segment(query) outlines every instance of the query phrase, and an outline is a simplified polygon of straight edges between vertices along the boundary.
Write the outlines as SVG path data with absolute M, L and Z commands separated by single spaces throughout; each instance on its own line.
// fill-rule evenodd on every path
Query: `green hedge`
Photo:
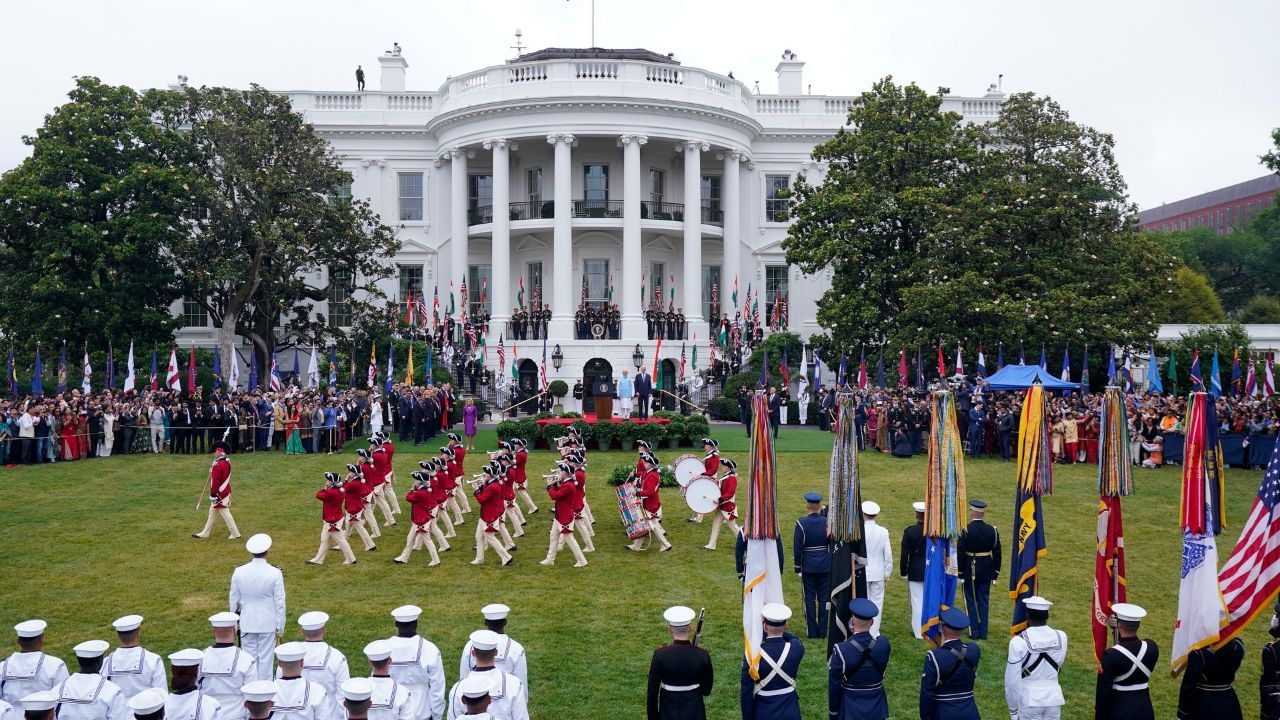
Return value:
M 623 484 L 635 468 L 635 463 L 623 463 L 615 466 L 611 472 L 608 481 L 611 486 L 617 487 Z M 659 467 L 660 481 L 660 487 L 678 487 L 678 484 L 672 471 L 666 466 Z

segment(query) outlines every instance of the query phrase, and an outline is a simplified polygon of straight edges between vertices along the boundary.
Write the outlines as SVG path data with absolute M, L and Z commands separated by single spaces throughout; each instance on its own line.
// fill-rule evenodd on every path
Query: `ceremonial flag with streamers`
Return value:
M 1220 630 L 1219 647 L 1240 633 L 1257 614 L 1269 608 L 1272 600 L 1280 588 L 1280 479 L 1280 443 L 1272 454 L 1255 499 L 1237 542 L 1219 575 L 1219 581 L 1227 607 L 1228 623 Z
M 195 394 L 197 387 L 197 363 L 194 343 L 189 348 L 188 369 L 188 391 Z M 86 366 L 87 364 L 87 353 L 86 355 Z
M 1044 392 L 1041 385 L 1035 384 L 1027 390 L 1020 416 L 1018 448 L 1017 477 L 1014 510 L 1014 551 L 1011 558 L 1009 594 L 1014 603 L 1011 636 L 1016 635 L 1027 627 L 1026 610 L 1022 600 L 1039 594 L 1038 560 L 1047 554 L 1041 495 L 1052 494 L 1052 468 L 1048 440 L 1048 423 Z
M 86 342 L 84 351 L 82 368 L 83 369 L 81 389 L 86 394 L 91 392 L 91 379 L 92 369 Z M 194 357 L 194 347 L 192 347 L 192 352 Z
M 1146 374 L 1148 392 L 1163 393 L 1163 387 L 1160 376 L 1157 357 L 1153 346 L 1149 346 L 1149 355 L 1148 366 Z
M 743 527 L 745 543 L 742 617 L 744 638 L 744 654 L 748 672 L 752 680 L 759 680 L 763 635 L 762 609 L 766 603 L 784 602 L 778 544 L 778 532 L 775 459 L 772 438 L 768 423 L 768 407 L 765 393 L 757 391 L 752 396 L 751 462 Z
M 908 367 L 905 347 L 900 347 L 900 354 L 898 367 L 899 385 L 902 389 L 908 387 Z
M 167 370 L 166 379 L 166 388 L 180 393 L 182 388 L 181 381 L 176 354 L 176 348 L 171 348 L 171 354 Z
M 1120 497 L 1133 492 L 1132 466 L 1124 397 L 1119 388 L 1112 386 L 1106 389 L 1101 406 L 1098 488 L 1100 497 L 1097 513 L 1097 536 L 1091 625 L 1095 661 L 1100 663 L 1102 654 L 1111 643 L 1112 628 L 1109 623 L 1113 616 L 1112 605 L 1127 602 L 1122 513 Z
M 136 391 L 136 375 L 135 360 L 133 343 L 131 340 L 127 358 L 127 373 L 123 388 L 125 393 Z
M 283 386 L 279 370 L 277 352 L 273 347 L 271 359 L 271 364 L 269 370 L 269 389 L 274 392 L 279 392 Z
M 922 633 L 931 646 L 936 647 L 941 643 L 940 614 L 953 605 L 958 581 L 958 557 L 957 542 L 964 523 L 962 514 L 967 504 L 963 454 L 963 439 L 958 431 L 954 398 L 949 391 L 933 392 L 926 478 L 924 534 L 926 538 L 925 574 L 920 618 Z
M 43 372 L 40 344 L 37 343 L 36 354 L 31 388 L 32 394 L 38 397 L 44 395 L 42 378 Z
M 221 388 L 221 373 L 220 348 L 215 347 L 212 354 L 213 354 L 212 372 L 213 378 L 212 385 L 215 390 Z
M 68 380 L 68 369 L 66 349 L 66 341 L 63 340 L 59 358 L 56 387 L 58 393 L 61 394 L 67 392 Z
M 828 652 L 834 644 L 848 640 L 850 634 L 850 619 L 849 602 L 853 597 L 867 597 L 865 570 L 866 553 L 857 447 L 857 434 L 852 397 L 844 396 L 838 400 L 835 436 L 830 465 L 827 519 L 828 536 L 830 604 L 827 633 Z
M 1186 433 L 1180 522 L 1183 533 L 1183 546 L 1177 614 L 1171 656 L 1171 674 L 1175 677 L 1182 672 L 1192 651 L 1217 644 L 1221 636 L 1220 631 L 1227 621 L 1227 610 L 1220 587 L 1217 563 L 1216 535 L 1222 530 L 1224 519 L 1223 505 L 1224 475 L 1213 397 L 1204 392 L 1195 392 L 1190 395 L 1186 413 Z
M 235 391 L 239 387 L 241 371 L 238 352 L 233 347 L 230 356 L 230 369 L 228 379 L 228 386 L 230 390 Z

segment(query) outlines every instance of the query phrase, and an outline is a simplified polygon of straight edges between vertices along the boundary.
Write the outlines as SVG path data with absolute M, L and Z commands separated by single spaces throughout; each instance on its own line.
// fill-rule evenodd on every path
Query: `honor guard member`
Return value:
M 660 477 L 655 458 L 651 455 L 646 460 L 646 468 L 639 481 L 636 494 L 642 505 L 650 532 L 658 540 L 660 547 L 659 552 L 666 552 L 671 550 L 673 546 L 669 541 L 660 522 L 661 512 Z M 639 537 L 629 545 L 625 546 L 629 551 L 640 552 L 645 548 L 644 537 Z
M 988 617 L 990 589 L 997 579 L 1002 565 L 999 533 L 995 527 L 982 521 L 988 504 L 980 500 L 970 500 L 971 520 L 961 534 L 958 544 L 959 578 L 963 584 L 965 601 L 970 620 L 970 635 L 972 639 L 987 639 Z
M 166 716 L 166 695 L 164 691 L 156 688 L 146 688 L 128 701 L 127 706 L 132 716 L 138 720 L 163 720 Z
M 411 717 L 417 720 L 441 720 L 445 715 L 445 677 L 441 655 L 436 645 L 417 634 L 417 624 L 423 609 L 414 605 L 406 605 L 397 608 L 391 612 L 396 624 L 397 634 L 387 639 L 392 647 L 390 674 L 392 678 L 410 693 Z
M 327 704 L 326 711 L 329 718 L 341 718 L 341 711 L 339 697 L 339 690 L 341 683 L 350 677 L 348 662 L 344 654 L 324 641 L 329 614 L 321 611 L 310 611 L 301 615 L 297 621 L 303 635 L 306 652 L 303 661 L 302 676 L 325 689 Z
M 893 559 L 888 530 L 875 522 L 882 508 L 874 501 L 864 501 L 860 507 L 864 518 L 864 534 L 866 549 L 866 558 L 865 575 L 867 587 L 867 598 L 874 603 L 879 611 L 873 620 L 871 634 L 878 636 L 880 632 L 880 626 L 884 606 L 885 580 L 892 571 Z
M 333 720 L 369 720 L 373 711 L 373 687 L 370 680 L 363 678 L 350 678 L 343 682 L 340 688 L 340 693 L 342 697 L 342 709 L 338 715 L 334 716 Z
M 58 706 L 56 714 L 59 720 L 126 720 L 130 717 L 124 693 L 119 687 L 101 674 L 104 654 L 109 646 L 107 642 L 99 640 L 90 640 L 78 644 L 74 649 L 80 670 L 72 674 L 53 689 L 58 696 Z
M 327 694 L 322 686 L 309 680 L 302 675 L 302 668 L 307 649 L 303 642 L 287 642 L 275 647 L 275 655 L 278 660 L 278 677 L 276 681 L 277 694 L 274 701 L 273 718 L 282 717 L 288 720 L 329 720 L 329 707 Z
M 172 676 L 170 691 L 164 700 L 165 716 L 169 720 L 219 720 L 223 716 L 219 702 L 199 688 L 199 674 L 203 653 L 195 649 L 183 649 L 169 655 Z M 231 710 L 243 710 L 238 707 Z
M 649 669 L 647 695 L 647 720 L 706 720 L 704 698 L 711 693 L 713 682 L 713 667 L 709 652 L 691 643 L 691 626 L 696 615 L 692 609 L 684 606 L 673 606 L 665 611 L 663 616 L 673 639 L 672 643 L 661 647 L 654 651 Z
M 1217 648 L 1205 647 L 1190 650 L 1183 673 L 1179 696 L 1177 716 L 1180 720 L 1194 720 L 1202 718 L 1213 718 L 1217 720 L 1243 720 L 1241 705 L 1232 684 L 1245 655 L 1244 645 L 1238 637 Z
M 229 609 L 239 615 L 241 647 L 255 659 L 257 679 L 270 679 L 274 663 L 272 655 L 276 640 L 283 635 L 285 624 L 286 599 L 282 572 L 265 559 L 273 541 L 269 535 L 260 533 L 252 536 L 246 543 L 246 550 L 254 557 L 251 561 L 236 568 L 232 576 L 229 597 Z
M 742 664 L 740 679 L 740 702 L 743 720 L 798 720 L 802 718 L 796 687 L 799 667 L 805 651 L 804 645 L 797 637 L 786 631 L 786 624 L 793 612 L 783 603 L 767 603 L 761 608 L 764 631 L 758 668 L 759 680 L 752 680 L 745 658 Z
M 275 701 L 277 688 L 274 682 L 267 680 L 258 680 L 249 683 L 241 688 L 241 694 L 244 698 L 243 707 L 248 720 L 267 720 L 273 717 L 273 709 Z
M 807 638 L 824 637 L 827 622 L 827 599 L 829 595 L 829 573 L 830 563 L 828 549 L 827 518 L 821 512 L 822 495 L 814 492 L 804 494 L 807 513 L 796 522 L 793 540 L 794 570 L 801 577 L 803 586 L 803 598 Z
M 496 667 L 494 663 L 500 639 L 497 633 L 487 630 L 479 630 L 471 633 L 469 644 L 472 649 L 473 667 L 465 678 L 453 686 L 450 695 L 448 719 L 453 720 L 470 712 L 462 699 L 461 685 L 465 682 L 470 685 L 483 680 L 487 685 L 490 702 L 488 713 L 497 720 L 529 720 L 527 705 L 527 696 L 523 683 L 515 676 Z
M 1259 683 L 1261 720 L 1280 720 L 1280 615 L 1273 615 L 1269 631 L 1273 640 L 1263 647 L 1261 655 L 1261 674 Z
M 42 652 L 47 624 L 44 620 L 34 619 L 21 622 L 14 626 L 19 650 L 0 663 L 0 699 L 16 707 L 21 700 L 30 694 L 51 689 L 68 677 L 67 665 L 60 659 Z
M 974 684 L 981 653 L 978 643 L 966 644 L 959 639 L 964 629 L 971 624 L 966 612 L 951 607 L 940 614 L 942 644 L 926 654 L 921 683 L 919 710 L 921 720 L 979 720 L 980 716 L 974 698 Z
M 702 438 L 701 443 L 705 454 L 703 459 L 704 469 L 703 475 L 714 479 L 719 471 L 721 460 L 718 448 L 718 441 L 711 438 Z M 690 522 L 702 522 L 704 516 L 700 513 L 696 513 L 687 520 Z
M 1059 673 L 1067 652 L 1067 637 L 1065 633 L 1048 626 L 1049 610 L 1053 603 L 1041 597 L 1032 595 L 1022 601 L 1026 609 L 1027 627 L 1010 640 L 1005 671 L 1005 695 L 1012 720 L 1058 720 L 1065 700 L 1059 684 Z
M 201 690 L 214 699 L 221 707 L 220 720 L 240 720 L 246 716 L 245 699 L 240 689 L 253 682 L 258 676 L 255 656 L 234 644 L 239 616 L 231 612 L 221 612 L 209 617 L 215 643 L 203 651 L 199 672 Z
M 738 482 L 736 462 L 726 457 L 719 464 L 725 468 L 725 473 L 718 481 L 720 493 L 717 503 L 717 509 L 713 511 L 713 517 L 711 533 L 708 544 L 702 547 L 708 550 L 715 550 L 721 525 L 727 522 L 735 537 L 739 532 L 741 527 L 735 522 L 737 518 L 735 496 Z
M 456 715 L 456 720 L 491 720 L 495 717 L 488 712 L 491 708 L 492 700 L 489 694 L 489 684 L 483 676 L 478 675 L 473 677 L 461 679 L 456 686 L 462 703 L 464 707 L 464 714 Z
M 528 696 L 527 664 L 525 651 L 522 645 L 508 636 L 505 632 L 510 608 L 503 604 L 495 603 L 484 606 L 481 611 L 486 629 L 496 634 L 499 639 L 494 664 L 498 669 L 516 676 L 521 682 Z M 465 678 L 475 667 L 471 641 L 463 647 L 460 663 L 459 679 Z
M 925 506 L 925 502 L 914 502 L 913 507 L 916 518 L 915 524 L 904 529 L 901 545 L 899 567 L 899 574 L 907 580 L 911 609 L 911 626 L 916 639 L 922 639 L 921 624 L 921 614 L 922 610 L 926 544 L 923 532 Z
M 392 646 L 387 640 L 377 640 L 366 645 L 363 651 L 371 666 L 371 675 L 368 681 L 371 687 L 370 706 L 368 710 L 368 720 L 418 720 L 411 715 L 412 707 L 409 690 L 396 682 L 390 675 L 390 669 Z
M 214 458 L 210 471 L 209 496 L 209 510 L 205 527 L 191 537 L 204 539 L 209 537 L 216 517 L 221 517 L 229 531 L 228 539 L 240 538 L 240 534 L 230 511 L 231 483 L 231 463 L 227 456 L 228 446 L 222 442 L 215 442 L 212 447 Z
M 332 546 L 338 548 L 344 557 L 344 565 L 354 565 L 357 561 L 347 539 L 348 530 L 344 528 L 343 521 L 345 516 L 344 505 L 345 493 L 342 488 L 342 480 L 337 473 L 325 472 L 325 486 L 316 493 L 315 497 L 322 502 L 322 527 L 319 547 L 316 554 L 313 558 L 306 560 L 306 564 L 321 565 Z
M 839 720 L 885 720 L 889 715 L 886 692 L 883 686 L 883 679 L 892 648 L 887 637 L 874 635 L 871 631 L 872 624 L 880 612 L 876 604 L 865 598 L 856 598 L 849 603 L 851 615 L 850 626 L 852 634 L 848 639 L 833 646 L 828 665 L 828 699 L 829 717 Z
M 1139 606 L 1127 603 L 1117 603 L 1112 606 L 1119 638 L 1117 643 L 1102 654 L 1097 681 L 1095 703 L 1095 717 L 1099 720 L 1156 720 L 1148 688 L 1148 683 L 1160 656 L 1156 642 L 1138 637 L 1141 620 L 1148 613 Z
M 162 692 L 167 688 L 163 661 L 160 656 L 143 648 L 139 644 L 140 628 L 144 618 L 139 615 L 134 614 L 122 617 L 113 622 L 113 627 L 117 633 L 120 645 L 105 657 L 103 674 L 123 690 L 127 700 L 148 688 L 156 688 Z
M 50 689 L 31 693 L 21 698 L 20 703 L 23 710 L 25 720 L 55 720 L 55 713 L 57 705 L 57 695 Z

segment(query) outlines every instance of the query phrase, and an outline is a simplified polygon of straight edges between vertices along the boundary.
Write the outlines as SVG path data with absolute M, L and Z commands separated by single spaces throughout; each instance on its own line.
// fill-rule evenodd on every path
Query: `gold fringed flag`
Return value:
M 764 604 L 784 601 L 779 563 L 776 499 L 776 469 L 771 432 L 768 422 L 768 407 L 764 392 L 755 392 L 752 399 L 752 423 L 751 464 L 743 530 L 746 544 L 744 566 L 743 609 L 744 654 L 750 676 L 758 681 L 763 634 L 762 611 Z
M 1112 631 L 1109 622 L 1113 615 L 1112 605 L 1127 602 L 1122 514 L 1120 497 L 1133 492 L 1132 466 L 1129 446 L 1128 425 L 1123 395 L 1118 387 L 1110 386 L 1105 390 L 1101 406 L 1100 441 L 1098 476 L 1099 499 L 1097 518 L 1097 537 L 1093 594 L 1092 630 L 1095 659 L 1099 664 L 1103 652 L 1107 649 Z
M 950 392 L 942 390 L 933 393 L 925 494 L 925 514 L 926 560 L 921 617 L 922 634 L 933 647 L 940 644 L 940 613 L 954 605 L 958 576 L 957 542 L 962 526 L 961 510 L 967 505 L 963 459 L 963 442 L 957 427 L 954 398 Z
M 830 561 L 830 608 L 827 633 L 828 655 L 833 644 L 848 640 L 850 619 L 849 602 L 855 597 L 866 597 L 865 564 L 866 553 L 865 549 L 855 416 L 852 397 L 843 396 L 839 399 L 835 438 L 830 465 L 829 502 L 827 515 Z
M 1016 635 L 1027 627 L 1026 610 L 1022 600 L 1039 594 L 1038 562 L 1047 552 L 1041 495 L 1052 492 L 1052 466 L 1049 454 L 1045 395 L 1041 385 L 1036 384 L 1027 389 L 1020 417 L 1014 521 L 1014 551 L 1011 558 L 1009 595 L 1014 604 L 1010 634 Z

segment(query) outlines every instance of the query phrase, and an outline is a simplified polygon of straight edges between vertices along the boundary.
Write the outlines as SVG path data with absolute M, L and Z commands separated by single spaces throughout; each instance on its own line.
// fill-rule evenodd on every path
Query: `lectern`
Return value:
M 598 421 L 611 421 L 612 413 L 612 401 L 615 390 L 613 382 L 608 379 L 601 379 L 594 382 L 592 389 L 595 407 L 595 413 Z

